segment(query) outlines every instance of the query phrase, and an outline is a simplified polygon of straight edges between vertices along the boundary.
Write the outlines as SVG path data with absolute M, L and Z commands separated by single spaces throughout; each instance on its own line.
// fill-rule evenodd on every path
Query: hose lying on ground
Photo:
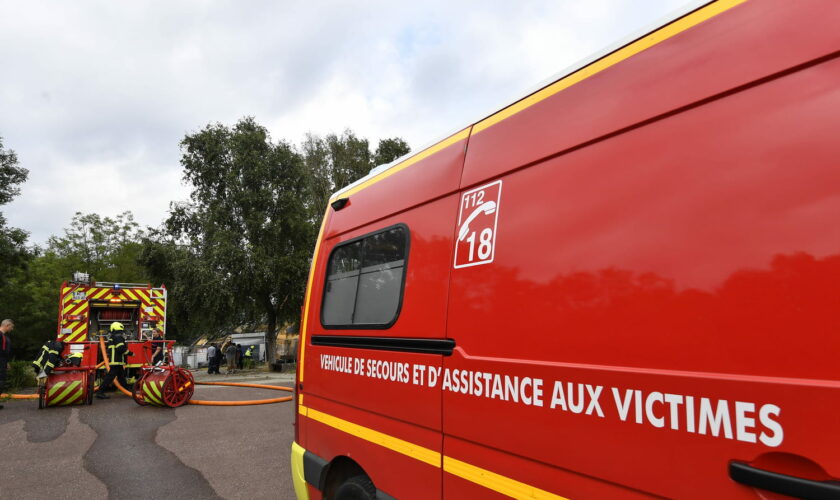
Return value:
M 232 401 L 188 400 L 188 404 L 214 406 L 240 406 L 270 404 L 291 401 L 294 396 L 284 396 L 284 397 L 256 400 Z M 292 388 L 281 386 L 275 386 L 271 385 L 228 382 L 196 382 L 196 385 L 210 385 L 257 388 L 293 392 Z M 29 395 L 7 394 L 0 394 L 0 397 L 9 397 L 12 399 L 37 399 L 40 397 L 36 394 Z M 107 354 L 103 337 L 100 337 L 100 346 L 104 361 L 107 370 L 110 370 L 110 365 Z M 122 386 L 115 378 L 113 381 L 116 387 L 126 396 L 133 397 L 133 394 Z
M 221 406 L 234 406 L 257 405 L 278 403 L 292 400 L 293 396 L 283 396 L 285 397 L 257 400 L 235 401 L 221 401 L 191 400 L 187 402 L 190 404 L 198 405 Z M 221 386 L 244 387 L 259 388 L 284 391 L 293 392 L 292 388 L 281 386 L 275 386 L 263 384 L 236 383 L 232 382 L 196 382 L 197 385 L 216 385 Z
M 31 399 L 38 399 L 40 395 L 36 394 L 10 394 L 4 393 L 0 394 L 0 398 L 5 399 L 5 398 L 26 400 Z

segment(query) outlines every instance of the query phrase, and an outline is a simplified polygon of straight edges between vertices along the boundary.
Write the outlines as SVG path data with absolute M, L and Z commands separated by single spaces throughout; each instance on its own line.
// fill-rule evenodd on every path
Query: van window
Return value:
M 336 247 L 333 251 L 329 260 L 322 308 L 321 321 L 324 328 L 388 328 L 395 322 L 401 306 L 408 245 L 408 230 L 403 224 L 355 239 Z

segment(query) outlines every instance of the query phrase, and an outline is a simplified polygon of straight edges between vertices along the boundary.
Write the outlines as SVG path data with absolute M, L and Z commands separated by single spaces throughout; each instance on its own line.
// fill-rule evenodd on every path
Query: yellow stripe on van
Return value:
M 526 484 L 458 460 L 448 456 L 443 456 L 443 469 L 447 472 L 507 496 L 517 499 L 535 499 L 568 500 L 568 499 Z
M 440 467 L 441 455 L 435 451 L 371 429 L 307 407 L 307 417 L 357 437 L 426 463 L 435 467 Z
M 473 128 L 473 134 L 478 133 L 572 86 L 676 35 L 740 4 L 747 0 L 719 0 L 669 24 L 610 54 L 568 75 L 554 83 L 536 92 L 479 122 Z
M 349 434 L 413 458 L 435 467 L 442 468 L 446 472 L 513 498 L 522 499 L 567 500 L 569 499 L 549 492 L 448 456 L 443 456 L 443 462 L 441 466 L 441 454 L 435 451 L 313 409 L 299 404 L 298 412 L 302 415 Z
M 302 321 L 300 327 L 300 332 L 298 344 L 299 348 L 298 382 L 303 382 L 304 377 L 306 337 L 308 330 L 308 323 L 311 300 L 312 289 L 314 285 L 315 273 L 317 266 L 318 257 L 327 219 L 330 213 L 330 205 L 328 204 L 319 230 L 310 270 L 305 297 L 305 304 Z
M 672 37 L 747 1 L 748 0 L 718 0 L 687 15 L 583 67 L 540 90 L 472 125 L 394 166 L 374 177 L 336 196 L 331 197 L 330 202 L 341 197 L 348 197 L 418 162 L 459 141 L 476 134 L 574 85 Z
M 384 171 L 378 175 L 356 186 L 349 190 L 332 197 L 330 201 L 334 201 L 335 199 L 348 197 L 410 166 L 470 136 L 470 126 L 460 131 L 425 149 L 394 166 Z

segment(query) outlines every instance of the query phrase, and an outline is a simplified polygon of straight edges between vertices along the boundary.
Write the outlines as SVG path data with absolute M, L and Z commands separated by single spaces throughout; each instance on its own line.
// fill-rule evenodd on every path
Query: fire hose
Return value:
M 283 397 L 254 400 L 230 401 L 197 400 L 189 399 L 185 403 L 196 405 L 213 406 L 238 406 L 271 404 L 289 401 L 293 400 L 293 396 L 283 396 Z M 255 388 L 293 392 L 293 389 L 288 387 L 259 384 L 227 382 L 195 382 L 196 385 L 209 385 L 239 387 Z M 6 398 L 22 400 L 40 399 L 38 394 L 5 394 L 0 394 L 0 398 Z M 105 345 L 104 338 L 100 337 L 100 349 L 102 353 L 104 361 L 100 363 L 95 367 L 98 369 L 104 365 L 106 370 L 110 370 L 110 365 Z M 113 381 L 118 390 L 127 396 L 137 399 L 133 393 L 121 385 L 118 380 L 114 379 Z M 168 406 L 163 404 L 159 406 Z
M 236 406 L 257 405 L 278 403 L 292 400 L 293 396 L 285 396 L 285 397 L 256 400 L 234 401 L 188 400 L 188 404 L 212 406 Z M 238 383 L 230 382 L 196 382 L 196 385 L 214 385 L 259 388 L 284 391 L 293 392 L 292 388 L 259 384 Z M 110 365 L 105 347 L 104 338 L 100 337 L 100 346 L 106 368 L 110 371 Z M 114 381 L 115 385 L 123 394 L 136 399 L 133 393 L 123 388 L 115 378 Z

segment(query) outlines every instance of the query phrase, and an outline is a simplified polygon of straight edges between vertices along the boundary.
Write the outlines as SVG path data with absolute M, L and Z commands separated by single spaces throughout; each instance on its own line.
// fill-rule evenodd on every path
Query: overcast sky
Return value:
M 0 135 L 6 148 L 15 150 L 30 176 L 18 199 L 3 208 L 11 225 L 29 231 L 31 242 L 42 243 L 52 234 L 61 234 L 76 211 L 113 215 L 130 209 L 142 225 L 158 226 L 166 216 L 170 201 L 186 199 L 190 190 L 181 181 L 179 140 L 211 122 L 230 124 L 249 114 L 269 128 L 273 137 L 299 144 L 307 132 L 324 134 L 349 128 L 375 145 L 379 138 L 400 136 L 415 150 L 501 107 L 570 65 L 683 7 L 688 0 L 613 0 L 354 2 L 231 1 L 51 2 L 0 0 Z

